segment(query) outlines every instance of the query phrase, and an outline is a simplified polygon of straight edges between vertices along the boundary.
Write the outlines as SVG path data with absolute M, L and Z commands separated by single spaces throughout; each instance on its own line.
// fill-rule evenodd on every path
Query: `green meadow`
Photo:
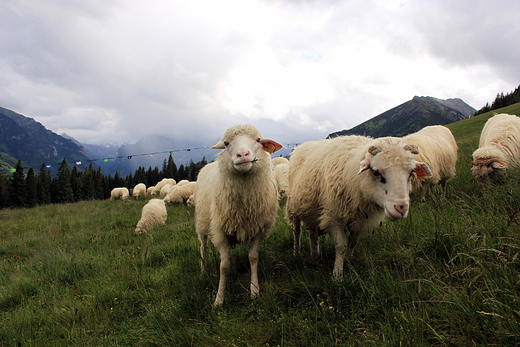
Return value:
M 293 256 L 292 231 L 286 223 L 282 204 L 273 234 L 262 244 L 259 271 L 261 294 L 253 301 L 248 294 L 250 272 L 246 245 L 239 245 L 233 250 L 225 304 L 218 310 L 212 306 L 218 283 L 219 254 L 214 248 L 210 248 L 207 274 L 201 275 L 198 255 L 199 243 L 195 232 L 192 209 L 185 206 L 169 206 L 166 225 L 156 228 L 148 235 L 132 236 L 146 199 L 123 201 L 96 201 L 41 206 L 29 209 L 0 209 L 0 346 L 393 346 L 520 346 L 520 172 L 512 171 L 505 181 L 486 186 L 475 181 L 470 173 L 471 153 L 477 148 L 481 127 L 492 114 L 488 113 L 449 125 L 459 144 L 457 176 L 448 183 L 448 197 L 442 198 L 439 190 L 425 203 L 414 197 L 408 218 L 395 222 L 386 222 L 369 237 L 358 244 L 341 283 L 332 282 L 334 251 L 330 237 L 322 238 L 322 259 L 310 259 L 306 231 L 301 256 Z M 497 111 L 520 115 L 520 103 Z

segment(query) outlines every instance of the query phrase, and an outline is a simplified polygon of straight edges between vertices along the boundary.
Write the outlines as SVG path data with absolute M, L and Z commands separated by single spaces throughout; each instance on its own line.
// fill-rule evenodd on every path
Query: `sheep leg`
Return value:
M 200 246 L 201 266 L 201 271 L 204 275 L 205 272 L 208 246 L 208 235 L 206 234 L 202 234 L 204 235 L 199 235 L 199 240 L 201 244 Z
M 217 307 L 221 306 L 223 304 L 225 293 L 225 288 L 227 277 L 229 271 L 230 265 L 230 248 L 229 243 L 225 242 L 218 247 L 220 254 L 220 276 L 219 280 L 218 291 L 215 299 L 214 306 Z
M 293 227 L 294 247 L 294 254 L 295 256 L 300 254 L 300 249 L 301 249 L 300 245 L 301 235 L 301 222 L 299 218 L 295 218 L 297 220 L 293 221 Z
M 340 281 L 343 279 L 344 267 L 345 260 L 349 251 L 349 240 L 346 235 L 346 230 L 341 224 L 335 223 L 328 228 L 327 232 L 333 239 L 335 243 L 335 248 L 336 252 L 335 257 L 335 261 L 333 271 L 333 279 L 336 281 Z
M 249 251 L 249 255 L 248 253 L 250 263 L 251 271 L 251 281 L 250 286 L 251 298 L 256 298 L 259 294 L 260 290 L 258 276 L 258 265 L 259 251 L 260 245 L 262 238 L 257 235 L 251 242 L 251 245 Z
M 309 230 L 310 246 L 310 253 L 312 257 L 317 257 L 320 255 L 319 242 L 319 232 L 318 232 L 317 228 L 313 228 Z

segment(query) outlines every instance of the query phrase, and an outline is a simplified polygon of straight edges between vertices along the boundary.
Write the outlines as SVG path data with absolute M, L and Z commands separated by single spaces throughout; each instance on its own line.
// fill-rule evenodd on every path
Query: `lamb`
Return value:
M 295 149 L 291 156 L 289 172 L 289 191 L 286 206 L 286 218 L 293 227 L 294 235 L 294 252 L 299 255 L 301 224 L 303 220 L 310 234 L 312 256 L 318 255 L 318 234 L 328 233 L 334 240 L 336 252 L 332 278 L 338 281 L 343 278 L 344 264 L 346 257 L 351 255 L 357 242 L 380 225 L 385 218 L 392 221 L 407 217 L 410 205 L 409 198 L 410 180 L 414 173 L 419 177 L 432 174 L 426 164 L 415 160 L 414 155 L 418 153 L 417 146 L 403 143 L 402 139 L 390 137 L 375 139 L 362 136 L 346 136 L 330 139 L 306 142 Z M 348 237 L 346 229 L 350 230 Z
M 148 233 L 153 227 L 160 225 L 164 225 L 167 218 L 167 212 L 164 201 L 161 199 L 151 199 L 142 209 L 141 218 L 138 222 L 134 231 L 134 234 Z
M 161 181 L 156 184 L 152 192 L 152 195 L 160 194 L 160 192 L 163 186 L 164 186 L 167 184 L 171 184 L 172 186 L 176 185 L 176 181 L 172 178 L 163 178 Z
M 520 166 L 520 118 L 514 115 L 506 114 L 497 114 L 490 118 L 483 127 L 479 143 L 479 148 L 473 152 L 472 175 L 478 180 L 482 182 L 488 182 L 500 179 L 506 171 L 512 168 Z
M 216 161 L 208 164 L 199 172 L 194 195 L 195 201 L 195 221 L 196 231 L 201 244 L 200 249 L 202 271 L 205 271 L 209 237 L 220 254 L 220 276 L 217 294 L 214 303 L 215 307 L 221 306 L 224 300 L 226 279 L 229 271 L 230 249 L 238 243 L 250 242 L 249 257 L 251 272 L 250 294 L 253 298 L 258 296 L 260 290 L 258 280 L 258 256 L 261 242 L 271 234 L 276 218 L 278 207 L 277 192 L 274 181 L 273 168 L 269 153 L 273 153 L 283 147 L 278 142 L 264 138 L 258 129 L 251 125 L 236 125 L 226 130 L 220 141 L 213 146 L 214 149 L 222 149 Z
M 110 197 L 110 200 L 120 199 L 122 200 L 126 200 L 130 195 L 129 190 L 125 187 L 120 187 L 112 189 Z
M 139 183 L 133 188 L 132 195 L 133 197 L 137 199 L 138 198 L 141 196 L 145 196 L 146 194 L 146 185 L 143 183 Z
M 275 167 L 281 164 L 288 164 L 289 162 L 289 160 L 287 158 L 283 157 L 274 157 L 276 158 L 272 158 L 272 162 L 274 167 Z
M 458 146 L 454 137 L 449 129 L 441 125 L 436 125 L 432 126 L 428 126 L 415 133 L 405 136 L 402 140 L 408 144 L 412 144 L 417 146 L 420 152 L 415 156 L 416 160 L 426 163 L 430 169 L 432 173 L 431 177 L 416 178 L 415 175 L 412 179 L 412 192 L 420 193 L 422 201 L 425 201 L 431 187 L 437 184 L 441 186 L 443 197 L 446 193 L 446 187 L 447 181 L 455 176 L 456 172 L 456 167 Z
M 180 204 L 188 200 L 191 195 L 193 195 L 196 186 L 196 182 L 189 182 L 182 185 L 177 185 L 167 194 L 163 200 L 167 203 L 174 203 L 174 204 L 178 203 Z
M 290 163 L 283 163 L 281 164 L 280 164 L 275 167 L 273 172 L 274 174 L 277 187 L 279 196 L 280 199 L 285 200 L 287 199 L 287 194 L 289 186 L 288 180 L 289 164 Z

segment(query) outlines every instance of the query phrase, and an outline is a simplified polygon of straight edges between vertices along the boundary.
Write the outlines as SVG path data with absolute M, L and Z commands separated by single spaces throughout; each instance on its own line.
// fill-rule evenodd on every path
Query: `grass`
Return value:
M 470 155 L 478 143 L 478 134 L 489 114 L 449 125 L 455 135 L 460 147 L 457 177 L 450 181 L 446 200 L 437 191 L 426 204 L 414 199 L 409 217 L 402 221 L 386 223 L 358 245 L 347 267 L 344 282 L 336 283 L 331 280 L 334 253 L 331 238 L 322 238 L 323 256 L 319 261 L 308 257 L 308 245 L 304 242 L 301 256 L 292 256 L 292 232 L 284 221 L 281 207 L 273 235 L 262 245 L 260 265 L 261 296 L 253 301 L 248 295 L 249 269 L 246 245 L 238 245 L 233 251 L 226 301 L 222 309 L 212 308 L 218 280 L 218 253 L 211 247 L 207 275 L 200 275 L 198 247 L 193 221 L 193 210 L 184 206 L 168 207 L 168 222 L 147 236 L 133 236 L 132 232 L 145 201 L 97 201 L 0 211 L 0 346 L 403 346 L 491 346 L 520 345 L 520 219 L 520 173 L 512 173 L 507 181 L 491 186 L 481 186 L 469 174 Z

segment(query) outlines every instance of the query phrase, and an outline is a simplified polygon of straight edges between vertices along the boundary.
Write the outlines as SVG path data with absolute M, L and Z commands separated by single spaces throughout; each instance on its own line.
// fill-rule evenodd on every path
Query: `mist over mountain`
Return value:
M 431 97 L 425 97 L 415 96 L 414 98 L 375 117 L 370 119 L 363 123 L 348 130 L 343 130 L 329 134 L 328 138 L 347 135 L 362 135 L 374 137 L 393 136 L 400 137 L 417 131 L 426 126 L 433 125 L 443 125 L 458 121 L 473 116 L 477 110 L 467 104 L 462 100 L 457 98 L 444 100 Z

